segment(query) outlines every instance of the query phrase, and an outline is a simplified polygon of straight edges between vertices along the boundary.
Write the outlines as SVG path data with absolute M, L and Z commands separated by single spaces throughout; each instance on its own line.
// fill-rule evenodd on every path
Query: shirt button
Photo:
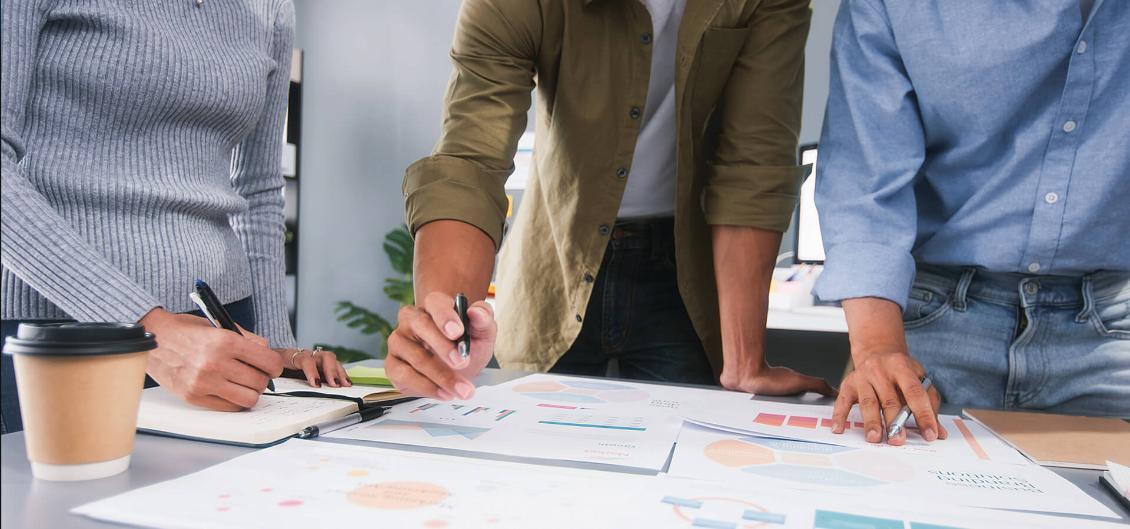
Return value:
M 1078 54 L 1082 54 L 1086 52 L 1088 45 L 1086 41 L 1080 41 L 1078 45 L 1077 44 L 1076 53 Z
M 1058 200 L 1058 194 L 1054 192 L 1050 192 L 1045 195 L 1044 199 L 1047 204 L 1055 204 Z
M 616 170 L 616 176 L 621 179 L 625 178 L 628 174 L 628 172 L 626 168 L 622 167 Z
M 646 33 L 641 35 L 640 40 L 643 45 L 647 45 L 651 43 L 652 39 L 652 35 L 650 33 Z
M 1027 270 L 1032 273 L 1036 273 L 1040 271 L 1041 267 L 1040 263 L 1036 262 L 1033 262 L 1028 265 Z
M 603 236 L 607 236 L 610 232 L 610 227 L 607 225 L 600 225 L 599 228 L 599 233 Z
M 583 276 L 583 281 L 586 283 L 593 283 L 594 281 L 594 277 L 593 275 L 589 273 L 585 273 Z
M 581 315 L 577 314 L 576 316 L 575 314 L 575 318 L 578 323 L 582 322 L 583 320 Z
M 641 109 L 638 107 L 632 107 L 630 110 L 629 115 L 631 119 L 636 120 L 640 118 L 641 114 Z
M 1037 282 L 1026 282 L 1023 288 L 1025 293 L 1031 295 L 1037 294 L 1039 290 L 1039 286 Z
M 1070 133 L 1076 129 L 1077 123 L 1073 120 L 1068 120 L 1063 124 L 1062 129 L 1065 132 Z

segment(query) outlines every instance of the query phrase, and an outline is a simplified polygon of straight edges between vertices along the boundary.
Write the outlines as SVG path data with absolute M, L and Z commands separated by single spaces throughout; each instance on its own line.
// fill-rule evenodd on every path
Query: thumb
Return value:
M 495 334 L 496 324 L 494 319 L 493 310 L 486 302 L 480 301 L 472 305 L 467 312 L 471 336 L 482 338 L 493 338 Z

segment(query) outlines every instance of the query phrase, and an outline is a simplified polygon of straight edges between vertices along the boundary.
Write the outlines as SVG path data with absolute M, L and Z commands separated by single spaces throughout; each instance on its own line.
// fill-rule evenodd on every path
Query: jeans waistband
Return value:
M 660 218 L 621 220 L 616 222 L 611 233 L 609 247 L 615 250 L 624 250 L 631 249 L 648 250 L 655 254 L 673 251 L 674 247 L 674 217 L 658 217 Z
M 915 281 L 919 284 L 953 292 L 953 305 L 960 310 L 964 308 L 967 298 L 971 297 L 1026 307 L 1033 306 L 1078 307 L 1088 310 L 1094 303 L 1119 297 L 1130 297 L 1130 273 L 1101 271 L 1078 276 L 1062 276 L 991 272 L 969 267 L 948 267 L 929 265 L 919 265 Z

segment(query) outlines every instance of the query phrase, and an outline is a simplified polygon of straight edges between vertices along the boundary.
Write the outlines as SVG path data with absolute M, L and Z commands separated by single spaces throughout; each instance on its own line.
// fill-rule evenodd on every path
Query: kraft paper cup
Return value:
M 53 481 L 73 481 L 97 479 L 121 473 L 128 468 L 135 437 L 138 409 L 144 384 L 148 352 L 157 346 L 154 337 L 136 324 L 67 323 L 63 324 L 20 324 L 16 336 L 7 339 L 2 352 L 13 356 L 28 456 L 35 478 Z

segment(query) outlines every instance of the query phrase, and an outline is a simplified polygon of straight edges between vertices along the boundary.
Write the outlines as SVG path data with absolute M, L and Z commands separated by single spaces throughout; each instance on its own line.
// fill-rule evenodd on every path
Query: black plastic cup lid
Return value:
M 120 323 L 20 323 L 16 336 L 8 336 L 3 347 L 3 354 L 56 355 L 60 356 L 120 354 L 147 351 L 156 348 L 157 344 L 154 335 L 146 332 L 144 327 L 138 324 Z

